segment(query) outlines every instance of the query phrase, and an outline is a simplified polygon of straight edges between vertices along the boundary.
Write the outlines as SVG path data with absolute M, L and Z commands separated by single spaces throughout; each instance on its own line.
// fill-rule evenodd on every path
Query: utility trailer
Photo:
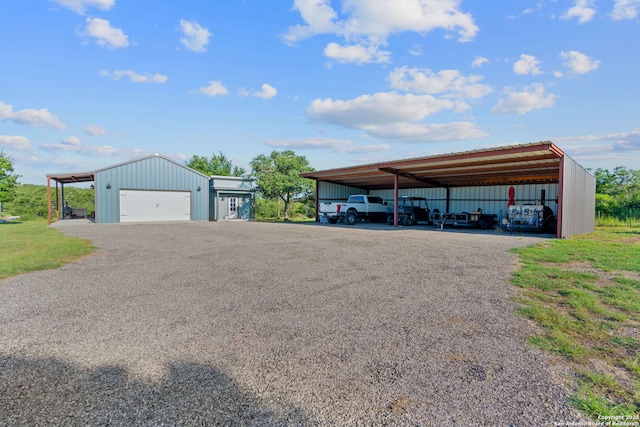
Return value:
M 484 229 L 494 228 L 497 221 L 497 214 L 483 214 L 482 209 L 478 208 L 477 212 L 443 213 L 440 212 L 436 209 L 430 213 L 430 221 L 431 221 L 442 229 L 445 226 L 456 227 L 454 226 L 472 227 Z

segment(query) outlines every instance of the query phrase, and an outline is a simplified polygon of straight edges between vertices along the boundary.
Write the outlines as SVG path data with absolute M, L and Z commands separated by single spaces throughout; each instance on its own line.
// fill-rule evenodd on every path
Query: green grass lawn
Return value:
M 522 297 L 518 298 L 520 314 L 534 321 L 540 328 L 538 335 L 530 337 L 531 343 L 545 350 L 563 356 L 570 364 L 575 376 L 576 389 L 571 401 L 576 407 L 596 420 L 598 416 L 615 415 L 639 416 L 640 410 L 640 229 L 601 227 L 594 233 L 565 240 L 551 240 L 536 246 L 515 250 L 521 256 L 522 268 L 513 276 L 513 284 L 522 288 Z
M 46 220 L 36 220 L 32 221 L 0 223 L 0 279 L 27 272 L 55 268 L 72 261 L 82 256 L 92 253 L 95 249 L 89 241 L 67 236 L 52 228 L 48 228 Z

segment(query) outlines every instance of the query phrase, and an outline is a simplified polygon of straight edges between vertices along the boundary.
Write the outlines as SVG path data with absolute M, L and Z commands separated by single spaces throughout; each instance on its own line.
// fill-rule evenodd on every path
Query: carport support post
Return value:
M 48 225 L 51 225 L 52 214 L 51 209 L 51 192 L 50 179 L 51 178 L 47 177 L 47 197 L 48 217 Z
M 56 211 L 56 216 L 55 218 L 57 222 L 60 218 L 60 209 L 59 196 L 58 181 L 56 180 L 55 192 L 56 196 L 56 208 L 55 213 Z
M 556 218 L 556 238 L 561 239 L 562 237 L 562 230 L 563 208 L 563 196 L 564 174 L 564 156 L 560 157 L 559 172 L 558 195 L 557 213 Z
M 315 221 L 318 222 L 320 221 L 319 212 L 319 203 L 318 199 L 319 193 L 319 180 L 315 178 Z
M 394 206 L 393 210 L 394 214 L 394 227 L 398 227 L 398 204 L 399 182 L 399 178 L 398 174 L 394 174 Z
M 446 213 L 450 212 L 450 188 L 448 187 L 446 187 L 446 204 L 445 211 Z

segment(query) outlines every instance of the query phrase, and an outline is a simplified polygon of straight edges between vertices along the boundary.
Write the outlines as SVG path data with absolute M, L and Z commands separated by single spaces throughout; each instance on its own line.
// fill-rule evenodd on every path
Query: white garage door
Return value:
M 132 190 L 120 190 L 120 222 L 127 222 L 152 221 L 187 221 L 191 219 L 191 193 L 180 191 L 154 191 Z

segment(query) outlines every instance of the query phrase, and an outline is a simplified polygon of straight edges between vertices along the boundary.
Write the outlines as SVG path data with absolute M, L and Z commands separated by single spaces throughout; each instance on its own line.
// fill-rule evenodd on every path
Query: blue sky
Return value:
M 444 0 L 227 0 L 218 2 L 195 0 L 164 2 L 141 0 L 8 0 L 0 4 L 0 148 L 11 157 L 23 183 L 45 184 L 47 173 L 89 171 L 156 152 L 184 162 L 194 154 L 207 156 L 222 151 L 237 165 L 248 169 L 252 157 L 289 148 L 307 157 L 314 169 L 323 169 L 551 139 L 584 167 L 613 169 L 616 165 L 640 170 L 640 86 L 637 75 L 640 68 L 640 0 L 528 0 L 487 2 Z

